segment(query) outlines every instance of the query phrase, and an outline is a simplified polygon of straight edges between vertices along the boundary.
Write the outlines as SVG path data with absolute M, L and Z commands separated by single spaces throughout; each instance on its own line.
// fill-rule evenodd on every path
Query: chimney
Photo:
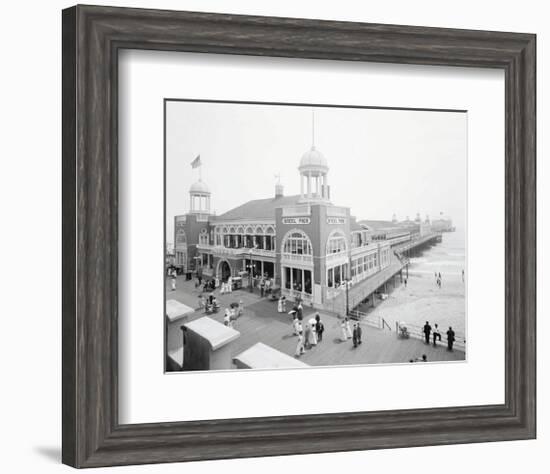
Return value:
M 283 197 L 284 193 L 284 189 L 282 184 L 280 182 L 275 185 L 275 198 Z

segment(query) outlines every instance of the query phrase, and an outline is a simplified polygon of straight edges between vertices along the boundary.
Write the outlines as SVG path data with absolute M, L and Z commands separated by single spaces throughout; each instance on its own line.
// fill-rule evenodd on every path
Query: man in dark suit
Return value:
M 451 351 L 453 350 L 453 346 L 455 339 L 455 333 L 452 328 L 453 327 L 449 327 L 449 329 L 446 334 L 447 334 L 447 340 L 448 350 Z
M 429 344 L 430 342 L 430 337 L 431 329 L 432 329 L 428 321 L 426 321 L 426 323 L 423 328 L 423 331 L 425 336 L 425 340 L 426 344 Z

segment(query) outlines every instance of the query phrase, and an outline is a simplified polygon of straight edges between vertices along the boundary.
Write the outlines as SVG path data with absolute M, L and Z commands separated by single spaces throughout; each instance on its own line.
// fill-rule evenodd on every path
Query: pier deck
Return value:
M 326 330 L 322 342 L 305 353 L 299 360 L 309 365 L 318 366 L 392 363 L 406 363 L 411 359 L 419 358 L 426 353 L 429 362 L 438 361 L 456 361 L 465 360 L 465 353 L 459 350 L 448 352 L 444 346 L 434 347 L 416 339 L 402 340 L 397 338 L 394 331 L 376 329 L 362 324 L 363 336 L 363 344 L 354 350 L 351 340 L 340 342 L 340 321 L 335 315 L 320 312 Z M 276 303 L 243 290 L 227 295 L 216 295 L 223 308 L 231 302 L 242 299 L 245 306 L 244 314 L 235 323 L 235 328 L 242 334 L 234 343 L 233 351 L 236 356 L 259 341 L 289 355 L 294 355 L 298 338 L 292 334 L 291 317 L 286 313 L 278 313 Z M 187 282 L 182 282 L 177 292 L 167 292 L 171 297 L 196 307 L 198 292 Z M 174 351 L 181 347 L 181 323 L 169 323 L 167 347 L 169 351 Z M 304 320 L 309 319 L 315 312 L 309 308 L 304 308 Z M 209 316 L 218 321 L 223 322 L 223 311 Z M 196 312 L 189 316 L 189 321 L 202 316 L 203 313 Z M 185 292 L 180 290 L 182 285 L 186 285 Z

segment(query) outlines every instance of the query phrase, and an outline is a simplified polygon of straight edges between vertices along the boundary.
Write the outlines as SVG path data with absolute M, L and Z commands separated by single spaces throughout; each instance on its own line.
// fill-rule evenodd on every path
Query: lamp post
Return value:
M 349 316 L 349 284 L 350 280 L 349 279 L 345 279 L 346 291 L 346 316 Z
M 252 262 L 252 253 L 253 249 L 251 248 L 249 252 L 249 256 L 248 273 L 248 280 L 249 292 L 253 292 L 252 277 L 252 267 L 253 269 Z

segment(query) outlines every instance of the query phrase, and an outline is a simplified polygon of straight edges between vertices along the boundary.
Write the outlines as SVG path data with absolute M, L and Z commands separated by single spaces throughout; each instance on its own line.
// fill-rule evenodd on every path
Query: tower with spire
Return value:
M 315 115 L 312 109 L 312 144 L 310 149 L 302 157 L 298 169 L 300 173 L 300 194 L 302 202 L 316 202 L 323 201 L 328 202 L 330 199 L 330 189 L 328 183 L 327 177 L 329 169 L 326 159 L 320 151 L 315 147 Z
M 199 168 L 199 180 L 192 184 L 189 190 L 190 200 L 190 213 L 199 214 L 210 214 L 211 205 L 211 193 L 208 186 L 202 180 L 202 162 L 200 154 L 191 162 L 192 169 Z

